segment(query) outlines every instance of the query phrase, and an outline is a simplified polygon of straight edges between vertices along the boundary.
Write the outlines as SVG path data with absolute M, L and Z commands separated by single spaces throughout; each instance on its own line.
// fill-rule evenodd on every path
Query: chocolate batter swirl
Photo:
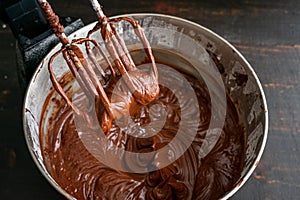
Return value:
M 245 149 L 245 139 L 244 128 L 240 121 L 237 109 L 228 95 L 227 98 L 227 108 L 225 124 L 220 137 L 212 150 L 204 157 L 202 146 L 210 144 L 214 137 L 206 137 L 211 117 L 211 107 L 209 93 L 205 84 L 191 75 L 181 72 L 192 86 L 196 94 L 198 101 L 200 114 L 200 122 L 197 133 L 192 144 L 180 158 L 166 167 L 147 173 L 132 173 L 115 170 L 105 165 L 98 160 L 88 151 L 80 138 L 79 134 L 74 122 L 74 114 L 70 108 L 61 101 L 56 101 L 58 110 L 52 114 L 47 132 L 46 142 L 44 139 L 43 120 L 40 127 L 42 151 L 47 169 L 56 182 L 66 191 L 78 199 L 207 199 L 217 199 L 223 196 L 234 187 L 242 171 Z M 167 112 L 166 121 L 159 133 L 151 137 L 145 138 L 137 138 L 127 134 L 114 122 L 110 130 L 105 133 L 107 139 L 111 141 L 113 145 L 117 145 L 131 152 L 152 152 L 162 148 L 174 138 L 178 130 L 181 117 L 181 109 L 177 99 L 182 97 L 188 106 L 188 97 L 177 96 L 167 88 L 160 85 L 160 91 L 158 97 L 147 105 L 140 104 L 129 98 L 131 119 L 134 123 L 145 124 L 149 123 L 151 113 L 153 118 L 163 115 L 163 111 L 152 106 L 158 104 L 163 106 Z M 141 154 L 134 160 L 132 158 L 122 157 L 122 166 L 130 171 L 133 162 L 137 162 L 142 166 L 146 167 L 153 161 L 153 157 L 145 157 Z M 108 97 L 117 80 L 112 80 L 105 88 Z M 45 112 L 48 103 L 52 103 L 50 94 L 45 105 Z M 98 119 L 102 119 L 101 112 L 98 112 Z M 132 127 L 128 130 L 136 131 Z

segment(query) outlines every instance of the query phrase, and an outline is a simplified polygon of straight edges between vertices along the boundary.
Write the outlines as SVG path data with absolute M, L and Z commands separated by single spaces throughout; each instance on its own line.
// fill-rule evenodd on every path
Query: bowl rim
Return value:
M 257 75 L 254 70 L 250 64 L 238 50 L 230 43 L 225 39 L 216 33 L 209 29 L 199 24 L 192 21 L 175 16 L 165 14 L 155 13 L 129 13 L 109 17 L 111 18 L 126 17 L 140 17 L 147 16 L 160 17 L 164 18 L 173 19 L 182 22 L 187 23 L 196 27 L 203 30 L 208 33 L 212 36 L 218 39 L 235 52 L 240 59 L 245 63 L 247 68 L 249 69 L 257 84 L 261 95 L 263 104 L 265 121 L 264 125 L 263 136 L 259 152 L 251 167 L 236 185 L 236 186 L 227 193 L 220 199 L 227 199 L 234 195 L 245 183 L 249 179 L 253 172 L 256 168 L 263 154 L 266 145 L 268 133 L 269 123 L 269 117 L 266 97 L 261 83 Z M 33 151 L 30 147 L 30 142 L 27 136 L 29 135 L 26 122 L 26 115 L 25 115 L 27 108 L 26 108 L 29 90 L 39 72 L 43 66 L 44 59 L 50 56 L 52 51 L 60 45 L 59 42 L 45 57 L 41 62 L 35 71 L 28 85 L 25 93 L 23 107 L 22 111 L 23 127 L 24 134 L 27 146 L 32 158 L 39 170 L 51 185 L 60 193 L 64 196 L 69 199 L 76 199 L 59 186 L 50 175 L 46 172 L 44 170 L 40 164 Z M 68 36 L 73 36 L 84 29 L 97 23 L 97 20 L 77 30 Z

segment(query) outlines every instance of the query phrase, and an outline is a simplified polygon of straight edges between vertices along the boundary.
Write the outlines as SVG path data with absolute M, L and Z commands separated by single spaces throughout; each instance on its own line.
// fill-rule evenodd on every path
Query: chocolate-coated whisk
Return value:
M 111 76 L 115 77 L 122 74 L 126 85 L 133 95 L 134 99 L 141 104 L 147 104 L 156 98 L 159 92 L 158 79 L 158 74 L 151 48 L 140 25 L 131 18 L 125 17 L 110 19 L 105 16 L 97 0 L 90 0 L 91 3 L 99 18 L 98 22 L 93 29 L 89 31 L 86 38 L 75 39 L 70 42 L 64 33 L 64 28 L 59 22 L 59 18 L 53 11 L 47 0 L 38 0 L 55 34 L 60 40 L 62 44 L 62 48 L 51 56 L 48 66 L 51 80 L 54 87 L 58 92 L 77 114 L 82 113 L 72 102 L 65 93 L 62 87 L 56 78 L 53 69 L 53 61 L 58 55 L 62 54 L 70 70 L 87 96 L 94 97 L 97 102 L 100 101 L 103 105 L 109 117 L 105 121 L 111 125 L 111 120 L 115 117 L 112 108 L 110 100 L 107 96 L 103 88 L 102 81 L 106 82 L 104 69 L 100 66 L 94 51 L 100 52 L 108 65 L 111 72 Z M 128 50 L 124 41 L 118 33 L 114 23 L 125 21 L 132 25 L 135 33 L 138 37 L 143 45 L 145 53 L 150 61 L 151 69 L 149 74 L 137 68 Z M 106 48 L 105 52 L 96 40 L 90 38 L 91 35 L 99 29 Z M 86 57 L 84 52 L 77 46 L 81 44 L 86 45 L 86 53 L 88 57 Z M 109 57 L 113 60 L 114 66 L 110 63 Z M 91 47 L 93 44 L 93 50 Z M 115 70 L 119 72 L 118 74 Z
M 138 22 L 128 17 L 122 17 L 110 19 L 106 17 L 101 8 L 101 6 L 98 2 L 98 0 L 89 0 L 94 10 L 97 14 L 98 18 L 98 22 L 92 30 L 90 30 L 87 36 L 89 38 L 96 31 L 100 30 L 101 35 L 104 42 L 107 50 L 114 61 L 115 66 L 124 78 L 126 84 L 129 88 L 135 98 L 139 103 L 146 104 L 150 102 L 156 98 L 159 92 L 158 79 L 158 74 L 155 62 L 149 42 L 146 38 L 142 28 Z M 118 33 L 114 24 L 121 21 L 125 21 L 132 25 L 135 33 L 140 40 L 144 48 L 144 50 L 151 64 L 151 70 L 149 74 L 145 74 L 138 69 L 133 61 L 124 41 Z M 140 74 L 144 80 L 139 80 L 137 85 L 134 79 L 140 78 L 130 76 L 130 71 L 134 71 L 139 72 L 134 74 Z M 88 44 L 87 47 L 87 51 L 91 53 L 92 52 Z
M 62 48 L 53 55 L 52 56 L 49 61 L 48 66 L 50 74 L 50 77 L 54 87 L 58 92 L 77 114 L 80 114 L 80 111 L 72 102 L 67 96 L 62 87 L 56 78 L 53 71 L 53 62 L 56 57 L 60 54 L 62 54 L 71 72 L 78 82 L 80 86 L 83 90 L 88 96 L 93 95 L 95 99 L 99 99 L 103 104 L 109 116 L 112 116 L 112 113 L 110 109 L 110 103 L 105 92 L 97 75 L 96 71 L 100 72 L 103 76 L 104 73 L 102 68 L 97 64 L 93 62 L 94 66 L 92 66 L 82 51 L 77 45 L 91 43 L 97 47 L 101 50 L 100 46 L 95 40 L 86 38 L 77 39 L 70 42 L 64 33 L 64 27 L 59 23 L 59 19 L 52 9 L 49 3 L 45 0 L 39 0 L 40 5 L 51 27 L 55 34 L 60 40 L 62 44 Z M 107 56 L 105 58 L 108 63 Z M 109 67 L 113 70 L 111 66 Z

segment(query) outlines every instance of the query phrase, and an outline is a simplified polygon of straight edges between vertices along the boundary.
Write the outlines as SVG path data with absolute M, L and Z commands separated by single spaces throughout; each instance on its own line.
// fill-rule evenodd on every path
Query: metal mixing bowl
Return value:
M 256 167 L 262 155 L 267 140 L 268 124 L 268 114 L 265 96 L 261 85 L 258 78 L 253 69 L 243 56 L 229 43 L 221 37 L 204 27 L 192 22 L 179 18 L 171 16 L 156 14 L 130 14 L 130 16 L 138 20 L 144 29 L 150 43 L 150 45 L 183 52 L 187 49 L 180 49 L 173 41 L 178 41 L 183 36 L 190 38 L 194 43 L 215 54 L 224 67 L 224 73 L 222 73 L 222 79 L 225 87 L 238 107 L 242 118 L 246 128 L 246 153 L 244 167 L 240 178 L 235 187 L 222 198 L 226 199 L 233 195 L 246 181 L 250 176 Z M 60 187 L 46 170 L 41 152 L 39 136 L 39 128 L 42 109 L 46 98 L 52 86 L 47 68 L 47 64 L 51 55 L 61 48 L 58 44 L 45 58 L 36 71 L 30 83 L 25 97 L 25 101 L 23 111 L 23 123 L 26 141 L 30 152 L 34 161 L 45 178 L 62 194 L 69 199 L 74 199 L 71 195 L 66 192 Z M 86 37 L 87 31 L 93 27 L 95 22 L 73 33 L 70 38 Z M 58 77 L 62 77 L 69 69 L 63 66 L 55 69 L 55 73 Z M 237 74 L 248 77 L 243 84 L 238 83 Z M 121 24 L 118 28 L 121 33 L 127 27 Z

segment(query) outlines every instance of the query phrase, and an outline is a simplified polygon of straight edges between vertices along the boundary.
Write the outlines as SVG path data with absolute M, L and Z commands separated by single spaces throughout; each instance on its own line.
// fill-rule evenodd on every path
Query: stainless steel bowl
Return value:
M 127 15 L 139 20 L 151 45 L 178 51 L 185 51 L 177 47 L 173 41 L 177 41 L 183 36 L 190 38 L 194 43 L 215 54 L 223 65 L 225 73 L 222 74 L 222 78 L 225 88 L 229 91 L 234 102 L 238 105 L 241 112 L 241 116 L 244 121 L 247 139 L 246 144 L 246 154 L 244 162 L 244 168 L 241 176 L 235 187 L 222 198 L 226 199 L 233 195 L 248 179 L 256 167 L 262 155 L 267 140 L 268 126 L 268 114 L 265 96 L 261 85 L 258 78 L 253 69 L 240 52 L 224 39 L 208 29 L 195 23 L 177 17 L 158 14 L 149 14 L 131 14 Z M 41 152 L 39 136 L 39 127 L 43 105 L 52 85 L 49 76 L 47 66 L 50 56 L 60 48 L 58 44 L 45 58 L 36 71 L 30 83 L 25 97 L 25 101 L 23 111 L 23 123 L 25 136 L 29 150 L 36 164 L 41 172 L 45 177 L 61 194 L 70 199 L 75 199 L 59 186 L 47 171 L 43 159 Z M 95 22 L 73 33 L 70 38 L 86 37 L 87 32 L 94 26 Z M 62 77 L 68 70 L 63 64 L 61 68 L 56 68 L 55 72 L 58 77 Z M 245 75 L 248 77 L 245 84 L 238 84 L 235 74 Z M 116 27 L 122 32 L 126 30 L 126 26 L 122 24 Z M 180 34 L 173 34 L 175 32 Z

